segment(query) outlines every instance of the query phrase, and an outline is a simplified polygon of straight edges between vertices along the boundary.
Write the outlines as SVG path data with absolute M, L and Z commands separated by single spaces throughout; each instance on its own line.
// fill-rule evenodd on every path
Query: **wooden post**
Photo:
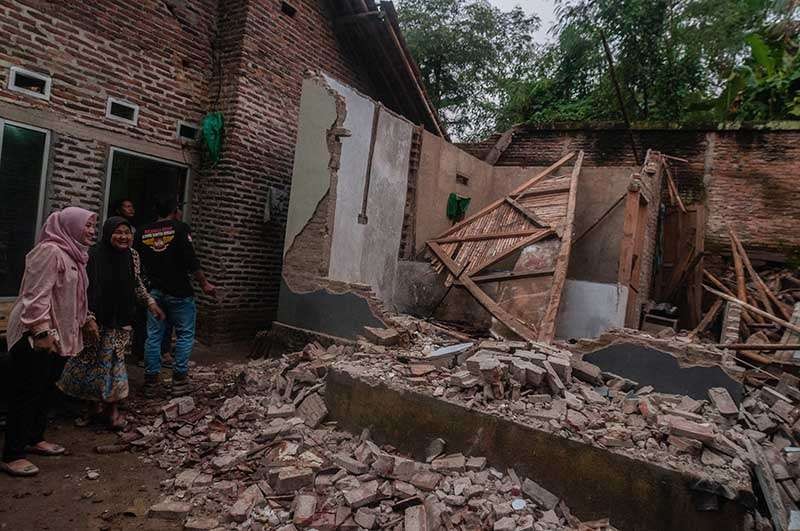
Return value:
M 578 182 L 584 156 L 584 152 L 580 151 L 571 175 L 569 196 L 567 206 L 567 210 L 561 242 L 561 246 L 556 261 L 554 278 L 550 290 L 550 295 L 547 308 L 541 322 L 539 334 L 539 340 L 547 343 L 551 342 L 554 336 L 557 316 L 563 289 L 566 279 L 573 235 Z

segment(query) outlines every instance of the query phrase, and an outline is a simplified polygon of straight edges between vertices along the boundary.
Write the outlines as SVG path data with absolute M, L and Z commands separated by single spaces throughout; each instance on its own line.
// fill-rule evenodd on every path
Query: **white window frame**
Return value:
M 11 66 L 9 71 L 8 84 L 8 90 L 15 92 L 21 93 L 34 98 L 49 101 L 50 99 L 52 84 L 52 77 L 46 74 L 43 74 L 16 66 Z M 28 90 L 15 85 L 17 74 L 22 74 L 45 82 L 45 86 L 44 93 L 40 93 Z
M 106 117 L 112 120 L 127 124 L 136 126 L 138 125 L 139 109 L 139 105 L 129 101 L 111 96 L 107 97 L 106 114 L 105 112 Z M 130 120 L 111 114 L 111 108 L 114 103 L 125 106 L 132 107 L 134 111 L 133 119 Z
M 108 212 L 110 200 L 111 178 L 114 156 L 115 153 L 120 153 L 148 159 L 187 169 L 186 180 L 184 187 L 183 220 L 188 223 L 191 219 L 191 196 L 192 168 L 187 164 L 177 161 L 146 154 L 122 148 L 111 146 L 109 150 L 105 180 L 104 200 L 102 214 L 102 223 L 108 218 Z
M 197 123 L 191 122 L 184 120 L 178 120 L 176 124 L 176 129 L 175 134 L 177 139 L 183 142 L 195 142 L 198 140 L 200 133 L 200 125 Z M 188 138 L 181 136 L 180 131 L 182 126 L 192 127 L 197 131 L 195 138 Z
M 45 135 L 45 146 L 42 158 L 42 167 L 39 186 L 39 196 L 37 202 L 36 228 L 35 238 L 37 238 L 41 230 L 43 223 L 47 179 L 50 156 L 51 138 L 51 131 L 49 130 L 10 120 L 0 117 L 0 158 L 2 157 L 2 153 L 4 129 L 6 125 L 10 125 L 46 134 Z M 0 296 L 0 301 L 5 302 L 14 301 L 16 296 Z

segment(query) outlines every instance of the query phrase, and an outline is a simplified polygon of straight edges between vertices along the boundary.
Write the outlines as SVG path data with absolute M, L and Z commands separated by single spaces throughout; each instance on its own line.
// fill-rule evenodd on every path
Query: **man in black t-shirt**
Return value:
M 176 339 L 174 357 L 172 395 L 180 396 L 189 392 L 188 363 L 195 337 L 196 306 L 190 274 L 198 281 L 204 293 L 212 297 L 217 289 L 206 278 L 201 269 L 194 250 L 189 225 L 173 219 L 178 204 L 174 197 L 158 199 L 156 205 L 158 221 L 140 227 L 135 237 L 135 248 L 140 254 L 142 266 L 150 283 L 150 294 L 165 312 L 167 322 L 161 321 L 149 314 L 147 320 L 147 337 L 145 345 L 145 394 L 149 397 L 155 396 L 158 391 L 161 366 L 161 348 L 168 322 L 175 329 Z

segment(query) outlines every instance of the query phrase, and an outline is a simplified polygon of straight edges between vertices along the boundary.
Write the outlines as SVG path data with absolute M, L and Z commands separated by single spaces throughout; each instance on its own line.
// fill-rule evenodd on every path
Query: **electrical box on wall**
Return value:
M 274 186 L 270 186 L 267 190 L 264 206 L 264 217 L 263 222 L 268 223 L 277 219 L 281 213 L 285 213 L 288 208 L 289 195 L 286 191 Z

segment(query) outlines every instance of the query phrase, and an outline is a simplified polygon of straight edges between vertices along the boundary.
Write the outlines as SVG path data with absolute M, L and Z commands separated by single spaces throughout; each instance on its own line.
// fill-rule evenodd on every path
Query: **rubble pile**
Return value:
M 790 308 L 800 301 L 800 276 L 796 269 L 771 267 L 765 266 L 761 268 L 755 268 L 756 273 L 770 291 L 774 294 L 776 299 Z M 734 292 L 736 288 L 737 280 L 734 266 L 731 264 L 728 269 L 724 271 L 720 277 L 723 283 Z M 757 302 L 760 306 L 759 292 L 756 280 L 750 279 L 745 284 L 749 300 Z M 779 331 L 769 330 L 766 334 L 772 341 L 778 341 L 781 337 Z M 771 305 L 767 310 L 775 311 Z
M 120 448 L 130 447 L 174 476 L 163 484 L 164 500 L 150 510 L 153 517 L 187 519 L 187 529 L 557 529 L 608 525 L 608 521 L 581 525 L 555 496 L 511 470 L 501 471 L 486 466 L 485 458 L 448 453 L 446 441 L 434 440 L 426 463 L 411 460 L 391 447 L 374 445 L 366 431 L 358 437 L 338 430 L 335 423 L 326 421 L 325 376 L 332 368 L 369 382 L 380 382 L 392 388 L 417 392 L 696 477 L 700 488 L 710 496 L 709 509 L 722 499 L 753 503 L 751 476 L 771 486 L 788 514 L 800 500 L 800 380 L 785 372 L 776 386 L 745 387 L 745 398 L 739 406 L 724 387 L 710 388 L 707 400 L 662 393 L 583 361 L 582 355 L 553 345 L 518 341 L 449 342 L 424 337 L 416 330 L 409 348 L 359 342 L 355 345 L 324 348 L 311 343 L 302 352 L 194 373 L 199 388 L 194 397 L 136 403 L 135 425 L 121 434 Z M 767 521 L 757 514 L 761 526 Z
M 335 367 L 358 377 L 380 381 L 390 386 L 429 394 L 482 412 L 501 416 L 531 427 L 676 470 L 701 476 L 737 489 L 724 489 L 725 498 L 733 499 L 743 492 L 750 492 L 749 461 L 745 441 L 749 427 L 738 424 L 738 409 L 726 389 L 715 389 L 715 400 L 695 400 L 688 397 L 654 392 L 653 388 L 601 370 L 568 351 L 547 344 L 506 341 L 485 341 L 476 346 L 465 344 L 440 349 L 423 358 L 396 355 L 398 361 L 387 368 L 385 357 L 365 353 L 336 361 Z
M 518 477 L 513 470 L 501 471 L 488 466 L 484 457 L 447 453 L 446 441 L 434 440 L 425 463 L 406 458 L 388 446 L 380 447 L 372 442 L 366 429 L 359 437 L 336 430 L 335 423 L 325 423 L 324 378 L 328 366 L 335 360 L 364 358 L 350 347 L 335 346 L 325 349 L 313 344 L 302 351 L 276 360 L 259 360 L 194 374 L 199 390 L 193 397 L 176 398 L 164 404 L 153 401 L 135 403 L 135 427 L 121 434 L 122 443 L 140 451 L 143 460 L 155 463 L 171 473 L 172 478 L 162 483 L 164 498 L 148 512 L 152 518 L 184 521 L 185 529 L 318 529 L 395 529 L 399 530 L 470 529 L 518 530 L 611 529 L 607 521 L 581 524 L 558 498 L 531 480 Z

